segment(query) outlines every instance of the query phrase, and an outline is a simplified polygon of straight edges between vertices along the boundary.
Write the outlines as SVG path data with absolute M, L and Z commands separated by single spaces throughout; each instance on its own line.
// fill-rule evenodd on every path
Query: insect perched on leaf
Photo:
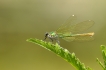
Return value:
M 74 41 L 80 41 L 91 40 L 94 38 L 92 37 L 94 34 L 94 32 L 86 33 L 78 33 L 85 30 L 86 30 L 91 27 L 94 23 L 94 21 L 90 20 L 85 21 L 75 24 L 74 21 L 76 20 L 76 16 L 74 15 L 72 15 L 64 24 L 59 27 L 56 31 L 48 32 L 45 34 L 45 38 L 44 41 L 47 37 L 50 38 L 52 41 L 52 43 L 54 39 L 59 45 L 60 41 L 59 43 L 59 38 L 61 38 L 69 42 L 76 40 Z

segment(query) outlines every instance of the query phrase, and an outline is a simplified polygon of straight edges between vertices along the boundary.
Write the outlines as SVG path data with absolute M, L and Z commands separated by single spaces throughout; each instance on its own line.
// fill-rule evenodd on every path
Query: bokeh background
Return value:
M 85 32 L 95 32 L 94 38 L 96 38 L 92 41 L 84 42 L 67 42 L 61 39 L 60 38 L 61 46 L 62 46 L 70 51 L 72 53 L 73 51 L 80 60 L 82 62 L 87 66 L 88 66 L 94 69 L 95 70 L 100 70 L 102 69 L 100 65 L 96 62 L 96 59 L 97 57 L 103 62 L 102 56 L 100 48 L 100 45 L 106 45 L 106 0 L 0 0 L 0 70 L 76 70 L 70 64 L 59 57 L 55 54 L 49 51 L 48 51 L 41 47 L 32 43 L 26 42 L 26 39 L 33 38 L 44 39 L 44 35 L 46 31 L 47 32 L 55 30 L 63 23 L 64 23 L 66 19 L 70 17 L 72 14 L 76 15 L 78 20 L 81 21 L 92 19 L 95 23 L 95 25 L 91 28 Z

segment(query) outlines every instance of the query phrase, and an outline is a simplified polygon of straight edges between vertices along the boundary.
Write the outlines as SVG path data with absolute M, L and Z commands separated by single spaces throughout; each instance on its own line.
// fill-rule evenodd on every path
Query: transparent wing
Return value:
M 94 23 L 94 21 L 90 20 L 84 21 L 80 23 L 76 24 L 75 24 L 74 20 L 75 21 L 77 17 L 73 15 L 67 20 L 67 21 L 56 30 L 57 33 L 64 33 L 69 32 L 74 33 L 78 33 L 82 31 L 86 30 L 91 27 Z
M 75 40 L 75 37 L 63 37 L 65 38 L 61 38 L 64 39 L 66 41 L 70 42 Z
M 72 30 L 71 28 L 71 32 L 74 33 L 78 33 L 85 30 L 89 29 L 90 27 L 94 25 L 94 21 L 90 20 L 86 20 L 88 21 L 84 21 L 75 25 L 73 28 Z
M 58 33 L 64 33 L 69 31 L 70 33 L 70 29 L 71 31 L 74 26 L 75 20 L 78 18 L 74 15 L 73 15 L 69 17 L 64 24 L 63 24 L 55 31 Z

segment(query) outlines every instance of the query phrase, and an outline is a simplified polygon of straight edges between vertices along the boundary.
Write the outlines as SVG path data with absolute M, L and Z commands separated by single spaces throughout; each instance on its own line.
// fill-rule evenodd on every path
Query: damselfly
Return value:
M 74 15 L 72 15 L 66 22 L 59 27 L 56 31 L 48 32 L 45 34 L 45 38 L 44 41 L 47 37 L 50 38 L 52 41 L 53 43 L 54 39 L 57 43 L 61 43 L 59 42 L 59 38 L 61 38 L 69 42 L 72 41 L 76 40 L 77 41 L 81 41 L 90 40 L 94 39 L 92 37 L 94 34 L 94 32 L 84 33 L 78 33 L 88 29 L 89 28 L 94 24 L 94 21 L 90 20 L 84 21 L 76 24 L 76 23 L 73 22 L 76 20 L 76 16 Z

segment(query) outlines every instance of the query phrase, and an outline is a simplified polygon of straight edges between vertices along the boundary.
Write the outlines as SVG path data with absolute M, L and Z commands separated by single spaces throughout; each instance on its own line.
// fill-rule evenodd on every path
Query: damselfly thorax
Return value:
M 59 38 L 55 31 L 51 31 L 53 32 L 46 32 L 45 35 L 45 39 L 44 40 L 47 38 L 51 39 L 52 43 L 54 40 L 58 43 L 60 43 L 59 40 Z

